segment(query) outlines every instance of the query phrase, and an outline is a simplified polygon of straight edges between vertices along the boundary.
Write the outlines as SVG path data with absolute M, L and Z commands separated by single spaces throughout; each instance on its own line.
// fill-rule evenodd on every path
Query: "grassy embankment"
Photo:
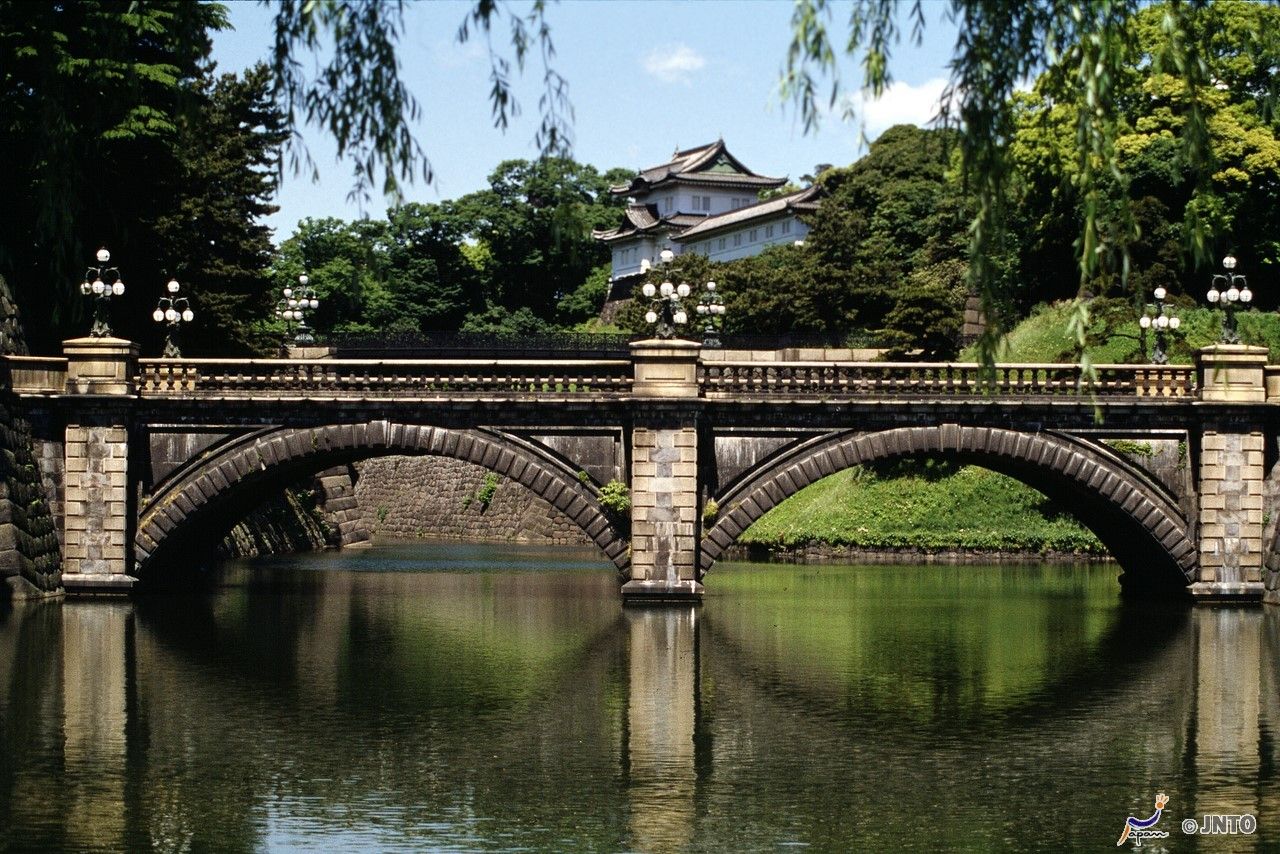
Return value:
M 868 549 L 981 550 L 1105 554 L 1105 550 L 1092 534 L 1035 491 L 1007 477 L 976 467 L 950 468 L 912 464 L 880 471 L 858 468 L 840 472 L 808 487 L 769 512 L 738 539 L 741 544 L 777 548 L 797 548 L 811 544 Z M 1077 359 L 1066 325 L 1071 303 L 1040 307 L 1011 333 L 998 359 L 1013 362 L 1071 362 Z M 1095 363 L 1141 362 L 1138 328 L 1132 307 L 1112 301 L 1095 309 L 1088 351 Z M 1220 313 L 1202 308 L 1178 307 L 1183 327 L 1170 337 L 1169 352 L 1173 363 L 1190 363 L 1195 349 L 1213 343 L 1218 337 Z M 1274 361 L 1280 358 L 1280 319 L 1273 313 L 1250 312 L 1239 314 L 1239 327 L 1243 341 L 1270 347 Z M 977 355 L 969 350 L 960 359 L 971 360 Z
M 986 551 L 1075 552 L 1094 556 L 1106 553 L 1092 534 L 1052 505 L 1043 495 L 1008 477 L 975 466 L 951 467 L 912 463 L 879 472 L 860 466 L 831 475 L 799 492 L 761 518 L 738 539 L 741 544 L 777 548 L 802 547 L 810 544 L 867 549 L 979 550 Z

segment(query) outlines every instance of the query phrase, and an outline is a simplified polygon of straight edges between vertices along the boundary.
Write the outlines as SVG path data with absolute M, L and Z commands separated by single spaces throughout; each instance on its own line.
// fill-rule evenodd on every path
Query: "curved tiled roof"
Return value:
M 651 190 L 656 186 L 672 181 L 733 186 L 774 187 L 784 183 L 786 178 L 775 178 L 759 175 L 751 171 L 729 152 L 722 139 L 713 143 L 685 150 L 677 150 L 668 162 L 643 169 L 627 184 L 610 187 L 610 192 L 615 195 L 630 195 Z M 723 160 L 730 171 L 707 171 Z
M 656 205 L 632 204 L 624 210 L 624 222 L 614 229 L 597 229 L 592 232 L 594 238 L 606 241 L 614 240 L 657 229 L 664 226 L 674 231 L 688 228 L 701 222 L 706 218 L 702 215 L 677 213 L 662 217 L 658 216 Z
M 817 198 L 820 188 L 816 185 L 797 192 L 733 210 L 726 213 L 707 217 L 697 224 L 685 230 L 675 237 L 677 241 L 683 243 L 729 227 L 738 226 L 753 220 L 766 218 L 780 213 L 813 210 L 817 208 Z

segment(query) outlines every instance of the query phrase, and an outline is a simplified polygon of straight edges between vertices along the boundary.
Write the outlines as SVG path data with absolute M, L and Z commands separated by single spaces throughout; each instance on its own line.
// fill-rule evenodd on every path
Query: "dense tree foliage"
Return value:
M 250 322 L 267 311 L 271 236 L 261 219 L 272 212 L 285 120 L 273 105 L 270 76 L 263 65 L 239 75 L 216 75 L 210 60 L 210 32 L 226 25 L 224 10 L 218 5 L 174 2 L 130 3 L 86 2 L 74 4 L 0 3 L 0 65 L 7 108 L 0 130 L 0 145 L 13 164 L 1 177 L 9 211 L 0 234 L 0 270 L 14 285 L 35 351 L 56 352 L 62 339 L 87 332 L 80 277 L 100 246 L 109 247 L 126 283 L 126 294 L 113 302 L 112 329 L 154 353 L 164 332 L 149 317 L 170 275 L 178 278 L 197 315 L 184 336 L 187 353 L 249 353 L 261 347 Z
M 462 234 L 455 216 L 443 206 L 412 203 L 392 209 L 388 219 L 347 222 L 331 218 L 303 220 L 294 235 L 283 243 L 273 272 L 277 291 L 296 282 L 298 276 L 306 271 L 322 305 L 307 321 L 323 333 L 410 332 L 457 328 L 469 313 L 480 308 L 479 272 L 462 251 Z
M 239 77 L 230 74 L 201 80 L 202 107 L 199 113 L 182 116 L 175 136 L 179 170 L 170 209 L 156 219 L 154 256 L 178 279 L 197 310 L 196 319 L 184 333 L 184 348 L 191 353 L 247 353 L 262 349 L 264 342 L 254 331 L 253 320 L 264 316 L 270 307 L 267 273 L 274 253 L 270 231 L 262 221 L 277 209 L 272 203 L 277 181 L 276 162 L 284 135 L 281 117 L 270 99 L 267 70 L 260 64 Z M 160 291 L 136 281 L 141 298 L 153 300 Z
M 613 227 L 618 223 L 623 202 L 608 195 L 608 186 L 626 182 L 632 173 L 618 168 L 602 174 L 594 167 L 562 158 L 543 158 L 536 161 L 516 160 L 502 162 L 489 176 L 489 188 L 464 196 L 450 206 L 463 223 L 467 238 L 485 247 L 483 296 L 490 313 L 528 311 L 546 321 L 554 321 L 558 304 L 586 280 L 591 271 L 609 259 L 608 249 L 590 235 L 593 228 Z
M 621 205 L 606 190 L 628 173 L 617 170 L 601 175 L 595 168 L 568 160 L 544 158 L 538 161 L 506 161 L 494 169 L 487 189 L 437 205 L 407 204 L 389 210 L 387 220 L 305 220 L 283 246 L 274 272 L 278 288 L 307 271 L 323 303 L 312 319 L 321 334 L 452 330 L 536 332 L 587 320 L 599 313 L 607 285 L 607 248 L 590 236 L 592 229 L 616 224 Z
M 162 263 L 151 248 L 157 243 L 157 221 L 174 213 L 184 167 L 177 142 L 182 121 L 196 115 L 209 93 L 204 78 L 210 31 L 226 24 L 222 7 L 184 2 L 119 3 L 94 0 L 76 3 L 29 3 L 0 1 L 0 97 L 5 105 L 0 127 L 0 147 L 8 161 L 0 179 L 6 211 L 0 242 L 0 271 L 16 290 L 35 351 L 49 352 L 83 310 L 79 290 L 80 276 L 95 250 L 105 244 L 116 254 L 128 285 L 121 316 L 145 318 L 162 284 Z
M 382 0 L 287 0 L 273 3 L 276 37 L 269 70 L 255 70 L 239 84 L 214 78 L 209 60 L 212 33 L 227 26 L 224 5 L 182 0 L 84 0 L 74 3 L 36 3 L 0 0 L 0 88 L 6 111 L 0 126 L 0 146 L 10 163 L 0 180 L 7 212 L 0 235 L 0 272 L 13 284 L 37 350 L 55 351 L 59 340 L 84 330 L 85 302 L 79 294 L 80 275 L 98 247 L 109 246 L 126 279 L 127 293 L 114 303 L 115 331 L 153 347 L 160 331 L 149 325 L 150 310 L 168 275 L 177 275 L 196 301 L 197 323 L 190 331 L 188 349 L 215 346 L 225 352 L 261 345 L 246 323 L 272 300 L 264 269 L 269 235 L 261 225 L 280 175 L 282 142 L 292 142 L 286 163 L 301 170 L 310 162 L 298 136 L 303 124 L 314 123 L 329 133 L 355 168 L 354 196 L 367 197 L 374 186 L 396 199 L 402 182 L 430 172 L 423 148 L 408 129 L 418 107 L 400 79 L 397 55 L 406 5 Z M 479 0 L 467 10 L 458 39 L 479 38 L 490 44 L 495 122 L 502 127 L 518 110 L 510 84 L 529 56 L 541 57 L 544 89 L 537 143 L 544 152 L 564 151 L 572 113 L 565 83 L 550 65 L 554 53 L 541 2 L 520 16 L 501 3 Z M 456 323 L 458 297 L 420 297 L 410 299 L 423 312 L 409 324 Z M 488 35 L 497 26 L 509 31 L 509 53 L 495 46 Z M 313 54 L 326 54 L 314 76 L 303 61 Z M 412 242 L 415 225 L 405 222 L 403 238 Z M 420 263 L 411 251 L 393 263 Z
M 1122 33 L 1131 60 L 1113 83 L 1116 111 L 1114 168 L 1093 196 L 1081 191 L 1079 164 L 1072 156 L 1078 112 L 1087 108 L 1088 92 L 1056 65 L 1039 79 L 1032 93 L 1017 96 L 1017 124 L 1010 149 L 1017 175 L 1013 222 L 1024 303 L 1075 295 L 1081 270 L 1073 261 L 1067 237 L 1080 231 L 1091 203 L 1107 209 L 1112 232 L 1102 238 L 1102 246 L 1128 246 L 1131 281 L 1139 301 L 1158 285 L 1177 293 L 1202 292 L 1207 265 L 1226 252 L 1234 252 L 1249 271 L 1273 269 L 1280 255 L 1280 115 L 1272 108 L 1276 73 L 1280 68 L 1280 8 L 1254 3 L 1213 3 L 1188 20 L 1190 33 L 1166 31 L 1163 7 L 1146 8 L 1125 22 Z M 1156 58 L 1167 52 L 1174 36 L 1206 44 L 1203 62 L 1213 86 L 1192 93 L 1177 76 L 1159 71 Z M 1207 134 L 1202 144 L 1211 165 L 1194 161 L 1180 136 L 1195 113 L 1203 121 Z M 1084 281 L 1091 292 L 1103 292 L 1110 282 L 1100 269 Z M 1198 257 L 1191 250 L 1198 240 L 1211 250 L 1209 258 Z M 1258 294 L 1265 304 L 1276 305 L 1276 294 L 1268 289 Z M 1112 257 L 1110 268 L 1124 262 Z
M 997 320 L 996 301 L 1012 282 L 997 262 L 1010 256 L 1010 202 L 1016 163 L 1011 151 L 1019 110 L 1015 94 L 1025 81 L 1047 72 L 1061 91 L 1070 92 L 1077 108 L 1062 117 L 1073 129 L 1060 157 L 1072 164 L 1079 221 L 1073 244 L 1082 288 L 1092 288 L 1099 282 L 1127 284 L 1135 216 L 1126 194 L 1114 192 L 1115 166 L 1123 154 L 1124 113 L 1133 75 L 1149 77 L 1165 90 L 1148 92 L 1170 108 L 1164 132 L 1181 149 L 1194 185 L 1201 187 L 1216 168 L 1209 104 L 1218 85 L 1233 86 L 1230 79 L 1211 72 L 1212 61 L 1226 54 L 1257 56 L 1270 51 L 1277 38 L 1276 28 L 1259 17 L 1229 35 L 1220 24 L 1219 16 L 1242 14 L 1255 4 L 1170 2 L 1151 8 L 1142 0 L 950 0 L 950 15 L 959 25 L 950 85 L 943 97 L 943 122 L 958 129 L 961 173 L 974 201 L 970 222 L 969 276 Z M 829 103 L 834 106 L 841 92 L 835 43 L 862 62 L 865 88 L 878 97 L 891 82 L 891 53 L 901 34 L 894 0 L 855 0 L 844 40 L 832 42 L 829 0 L 797 0 L 793 18 L 794 32 L 784 77 L 784 92 L 797 103 L 809 128 L 823 112 L 818 93 L 826 80 L 831 83 Z M 1192 207 L 1188 231 L 1190 255 L 1200 264 L 1208 260 L 1222 224 Z M 1280 85 L 1270 61 L 1257 65 L 1253 76 L 1238 81 L 1272 103 Z M 919 0 L 911 13 L 912 36 L 918 40 L 926 21 Z M 1087 324 L 1086 302 L 1073 324 L 1082 333 Z M 988 359 L 996 352 L 994 334 L 981 350 Z M 1154 29 L 1145 33 L 1134 22 L 1143 17 Z

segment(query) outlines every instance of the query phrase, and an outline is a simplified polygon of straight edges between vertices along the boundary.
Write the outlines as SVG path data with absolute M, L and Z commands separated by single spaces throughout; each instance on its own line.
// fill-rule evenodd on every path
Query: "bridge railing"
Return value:
M 1096 377 L 1090 380 L 1079 365 L 1049 364 L 1001 364 L 988 371 L 973 363 L 795 362 L 724 361 L 699 365 L 699 387 L 705 397 L 816 397 L 901 396 L 905 397 L 980 396 L 1018 397 L 1063 396 L 1185 398 L 1195 396 L 1195 369 L 1191 366 L 1095 365 Z
M 302 361 L 296 360 L 140 359 L 136 386 L 143 397 L 366 397 L 419 398 L 473 396 L 619 395 L 630 392 L 633 366 L 629 360 L 339 360 Z
M 10 355 L 3 358 L 1 382 L 15 393 L 40 395 L 61 394 L 65 391 L 68 360 L 63 357 L 43 357 Z

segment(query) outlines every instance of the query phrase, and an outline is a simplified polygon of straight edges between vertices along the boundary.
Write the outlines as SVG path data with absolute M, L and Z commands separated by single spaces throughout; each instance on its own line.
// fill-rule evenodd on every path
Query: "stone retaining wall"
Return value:
M 336 531 L 322 521 L 322 514 L 315 511 L 314 494 L 310 491 L 299 487 L 287 489 L 282 493 L 274 496 L 235 525 L 217 549 L 220 554 L 229 557 L 251 557 L 321 550 L 331 545 L 337 545 Z
M 930 564 L 963 565 L 1069 563 L 1100 563 L 1114 561 L 1109 556 L 1083 553 L 1054 551 L 1044 552 L 961 549 L 929 550 L 902 548 L 871 549 L 814 543 L 801 546 L 779 547 L 734 545 L 727 550 L 721 560 L 760 562 L 869 565 L 892 564 Z
M 35 598 L 58 591 L 61 585 L 61 549 L 55 525 L 46 497 L 39 464 L 33 450 L 31 427 L 25 419 L 14 416 L 7 404 L 0 404 L 0 598 Z
M 582 530 L 561 512 L 523 486 L 498 477 L 496 490 L 486 507 L 481 500 L 489 470 L 472 463 L 434 456 L 393 456 L 367 460 L 356 464 L 355 501 L 358 524 L 371 534 L 399 538 L 435 537 L 462 540 L 510 541 L 562 545 L 593 545 Z

